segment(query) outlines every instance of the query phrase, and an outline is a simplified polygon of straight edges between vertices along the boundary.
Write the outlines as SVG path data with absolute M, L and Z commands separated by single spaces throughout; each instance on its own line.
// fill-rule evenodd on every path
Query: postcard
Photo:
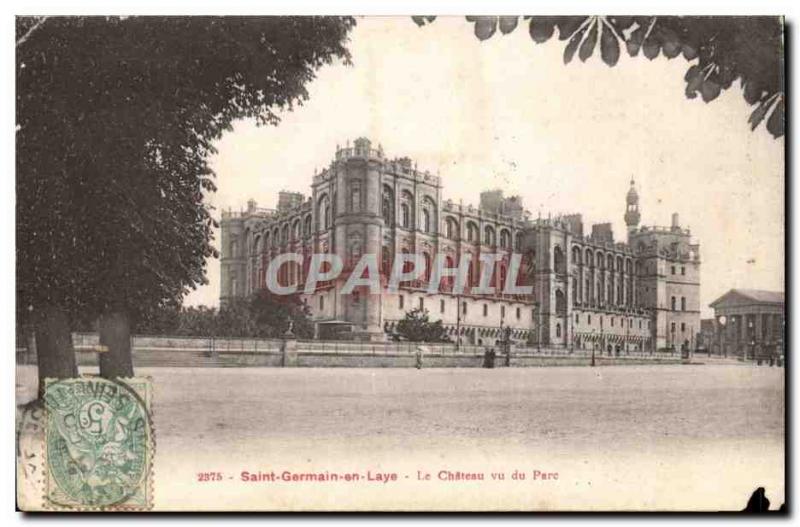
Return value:
M 617 16 L 18 16 L 16 20 L 16 504 L 27 512 L 273 511 L 786 511 L 784 22 L 781 16 L 737 17 Z

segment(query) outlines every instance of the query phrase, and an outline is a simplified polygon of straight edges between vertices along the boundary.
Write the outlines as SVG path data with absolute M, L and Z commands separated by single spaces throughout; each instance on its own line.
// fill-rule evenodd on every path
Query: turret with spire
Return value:
M 640 220 L 639 203 L 639 197 L 635 187 L 635 181 L 631 178 L 629 191 L 626 196 L 626 211 L 624 217 L 627 228 L 629 240 L 630 242 L 630 236 L 637 231 Z

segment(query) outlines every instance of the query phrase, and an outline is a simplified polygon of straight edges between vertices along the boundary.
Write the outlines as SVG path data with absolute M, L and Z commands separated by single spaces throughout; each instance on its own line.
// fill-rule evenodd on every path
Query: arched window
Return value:
M 566 271 L 565 267 L 564 254 L 560 246 L 555 246 L 553 253 L 553 268 L 556 273 L 565 273 Z
M 293 222 L 292 227 L 292 240 L 295 241 L 300 239 L 300 220 L 298 219 Z
M 573 305 L 577 304 L 578 303 L 580 298 L 578 288 L 578 282 L 577 277 L 573 277 L 572 280 L 572 299 Z
M 285 245 L 288 241 L 289 237 L 289 226 L 288 224 L 284 224 L 281 231 L 281 243 Z
M 499 269 L 499 275 L 500 280 L 499 287 L 499 292 L 503 292 L 505 290 L 507 271 L 505 263 L 501 263 Z
M 452 291 L 454 284 L 454 278 L 456 277 L 451 276 L 447 276 L 444 281 L 445 285 L 445 291 Z M 445 258 L 445 267 L 448 269 L 455 267 L 453 257 L 448 254 Z
M 473 286 L 477 285 L 477 283 L 475 277 L 476 272 L 475 271 L 475 267 L 474 262 L 471 261 L 468 268 L 467 279 L 468 284 L 467 285 L 472 287 Z
M 613 255 L 609 254 L 607 255 L 607 259 L 606 268 L 611 272 L 615 271 L 614 270 L 614 259 Z
M 437 224 L 436 219 L 436 206 L 432 199 L 426 196 L 422 201 L 421 208 L 422 208 L 421 219 L 422 224 L 421 229 L 424 233 L 429 233 L 433 231 L 433 227 Z
M 590 249 L 586 249 L 585 254 L 585 263 L 590 267 L 594 267 L 594 260 L 592 251 Z
M 331 211 L 330 206 L 330 201 L 327 195 L 323 194 L 319 199 L 318 204 L 318 208 L 317 212 L 318 216 L 318 222 L 319 226 L 322 230 L 326 230 L 330 228 Z
M 573 246 L 572 253 L 572 261 L 574 265 L 581 265 L 581 252 L 579 247 L 577 246 Z
M 604 269 L 604 261 L 603 254 L 599 252 L 596 255 L 596 266 L 600 269 Z
M 457 221 L 453 217 L 448 217 L 445 222 L 445 236 L 449 239 L 455 240 L 459 238 L 459 226 Z
M 382 215 L 386 226 L 393 226 L 395 221 L 394 206 L 394 195 L 392 189 L 386 185 L 383 187 L 382 206 Z
M 235 239 L 230 242 L 230 254 L 232 258 L 237 258 L 238 256 L 238 241 Z
M 429 233 L 431 229 L 431 221 L 430 212 L 427 208 L 423 208 L 422 213 L 422 232 Z
M 267 250 L 270 246 L 271 241 L 270 232 L 266 231 L 264 234 L 263 242 L 262 247 L 263 252 L 267 253 Z
M 484 241 L 486 245 L 493 246 L 495 245 L 495 232 L 494 228 L 490 226 L 486 226 L 484 232 Z
M 414 199 L 412 195 L 409 191 L 405 190 L 401 194 L 401 223 L 404 228 L 412 228 L 411 220 L 414 216 Z
M 304 220 L 304 237 L 309 237 L 311 236 L 312 228 L 312 217 L 311 215 L 307 215 Z
M 556 325 L 556 337 L 559 338 L 561 337 L 561 325 L 562 324 L 558 323 Z
M 414 264 L 408 259 L 407 260 L 404 256 L 403 263 L 402 271 L 405 275 L 406 274 L 411 272 Z M 409 254 L 409 253 L 407 249 L 403 248 L 400 252 L 405 255 Z
M 511 237 L 510 232 L 506 229 L 502 229 L 500 232 L 500 244 L 501 248 L 510 248 L 511 242 L 510 243 Z
M 564 293 L 560 290 L 556 290 L 555 298 L 556 300 L 556 313 L 562 315 L 566 313 L 566 301 Z
M 479 241 L 479 231 L 477 225 L 473 222 L 467 222 L 467 241 L 475 243 Z
M 432 267 L 431 262 L 431 257 L 427 252 L 423 252 L 423 259 L 425 268 L 424 273 L 424 280 L 427 284 L 430 280 Z
M 588 302 L 592 301 L 594 297 L 592 285 L 591 280 L 588 276 L 586 279 L 584 291 L 585 295 L 585 301 Z

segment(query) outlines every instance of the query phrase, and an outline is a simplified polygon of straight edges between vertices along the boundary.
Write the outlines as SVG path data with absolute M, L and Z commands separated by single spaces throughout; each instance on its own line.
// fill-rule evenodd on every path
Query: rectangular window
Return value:
M 443 313 L 445 312 L 445 302 L 444 300 L 440 300 L 440 312 Z
M 610 326 L 613 327 L 614 327 L 614 320 L 613 316 L 610 320 Z
M 483 307 L 483 315 L 485 318 L 488 314 L 488 305 L 484 304 Z
M 462 314 L 466 315 L 467 313 L 467 304 L 468 303 L 464 302 L 462 304 Z
M 576 325 L 579 324 L 580 317 L 579 314 L 576 314 L 575 317 L 575 321 Z
M 404 295 L 400 295 L 399 298 L 399 309 L 404 309 Z
M 501 306 L 501 318 L 504 318 L 505 316 L 505 306 Z
M 681 269 L 681 275 L 685 275 L 685 270 L 686 270 L 684 266 L 682 266 Z
M 321 296 L 319 298 L 319 309 L 322 310 L 324 309 L 324 298 L 325 297 Z
M 521 308 L 517 307 L 516 310 L 516 318 L 519 320 L 521 317 Z
M 419 309 L 422 310 L 424 309 L 424 298 L 420 298 L 419 301 Z
M 685 323 L 681 323 L 681 332 L 685 332 Z
M 681 297 L 681 310 L 684 311 L 686 310 L 686 301 L 685 297 Z
M 671 266 L 671 274 L 674 275 L 675 275 L 676 271 L 676 267 L 675 266 Z
M 587 320 L 588 325 L 591 325 L 591 315 L 587 315 L 588 321 Z
M 674 333 L 676 328 L 676 324 L 677 323 L 673 322 L 671 324 L 671 332 Z

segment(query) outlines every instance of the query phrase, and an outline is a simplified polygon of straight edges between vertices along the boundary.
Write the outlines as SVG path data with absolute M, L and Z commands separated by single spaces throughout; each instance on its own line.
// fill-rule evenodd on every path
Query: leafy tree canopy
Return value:
M 249 308 L 253 316 L 257 336 L 271 338 L 281 338 L 289 327 L 289 321 L 292 321 L 292 331 L 297 338 L 312 338 L 314 334 L 314 328 L 311 319 L 311 311 L 309 307 L 301 298 L 299 294 L 289 295 L 276 295 L 266 290 L 261 290 L 254 295 L 250 301 Z
M 214 151 L 213 143 L 236 119 L 252 118 L 261 124 L 276 124 L 279 112 L 307 99 L 306 87 L 318 68 L 338 58 L 348 62 L 347 35 L 355 23 L 352 18 L 324 17 L 25 17 L 17 19 L 16 154 L 17 192 L 17 311 L 23 315 L 42 306 L 55 305 L 68 311 L 95 314 L 109 310 L 144 311 L 160 304 L 178 303 L 189 290 L 205 282 L 205 259 L 216 254 L 210 243 L 213 220 L 203 194 L 216 190 L 207 157 Z
M 617 65 L 623 47 L 632 57 L 641 54 L 651 60 L 662 54 L 669 59 L 682 55 L 691 64 L 685 75 L 687 98 L 695 98 L 699 94 L 705 102 L 710 102 L 739 80 L 745 101 L 754 108 L 748 121 L 753 131 L 766 118 L 766 128 L 776 138 L 784 134 L 785 115 L 783 21 L 777 17 L 699 17 L 643 16 L 470 16 L 466 19 L 474 25 L 474 34 L 481 40 L 487 40 L 497 33 L 507 34 L 517 29 L 521 18 L 527 23 L 531 39 L 538 44 L 548 41 L 557 33 L 559 40 L 567 42 L 564 52 L 564 63 L 570 63 L 576 54 L 584 62 L 599 48 L 602 60 L 609 66 Z M 420 27 L 433 22 L 435 16 L 414 16 L 414 20 Z
M 407 340 L 414 342 L 448 342 L 449 340 L 441 320 L 430 321 L 428 310 L 417 308 L 406 313 L 404 318 L 397 323 L 397 333 Z

